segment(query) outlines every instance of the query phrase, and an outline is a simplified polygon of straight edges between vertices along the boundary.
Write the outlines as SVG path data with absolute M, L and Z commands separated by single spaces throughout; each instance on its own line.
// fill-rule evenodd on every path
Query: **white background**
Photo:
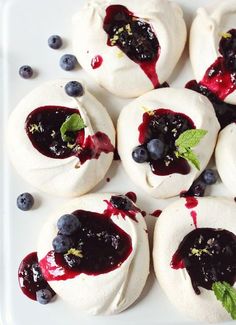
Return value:
M 142 295 L 138 301 L 127 310 L 119 315 L 108 317 L 87 317 L 58 299 L 53 303 L 43 306 L 28 299 L 22 294 L 18 286 L 17 271 L 20 261 L 29 253 L 36 250 L 38 233 L 49 212 L 57 205 L 63 203 L 64 199 L 52 197 L 38 192 L 23 181 L 10 166 L 4 146 L 4 130 L 9 113 L 21 98 L 37 85 L 46 80 L 64 77 L 72 78 L 79 77 L 87 81 L 90 90 L 107 108 L 115 123 L 121 109 L 127 100 L 117 99 L 93 83 L 90 79 L 81 69 L 71 72 L 66 72 L 60 69 L 58 62 L 62 54 L 71 53 L 70 42 L 71 16 L 82 4 L 82 0 L 5 0 L 0 1 L 1 24 L 0 37 L 0 112 L 1 116 L 0 123 L 1 142 L 0 179 L 1 188 L 0 219 L 0 318 L 3 325 L 65 325 L 80 324 L 84 325 L 147 324 L 195 324 L 179 314 L 169 302 L 159 287 L 152 271 Z M 123 193 L 130 191 L 136 192 L 138 196 L 138 205 L 149 214 L 157 209 L 161 209 L 173 200 L 157 200 L 150 198 L 143 192 L 131 183 L 124 172 L 120 162 L 114 162 L 106 177 L 110 177 L 111 181 L 107 183 L 106 178 L 92 191 L 117 191 Z M 188 61 L 188 53 L 187 48 L 172 76 L 168 81 L 171 86 L 183 87 L 188 80 L 193 79 L 192 71 Z M 16 207 L 16 198 L 20 192 L 30 191 L 36 198 L 36 204 L 32 212 L 21 212 Z M 197 7 L 213 2 L 205 0 L 177 0 L 183 7 L 186 21 L 189 26 Z M 60 34 L 65 41 L 65 46 L 57 52 L 47 47 L 47 39 L 52 34 Z M 37 72 L 37 77 L 31 80 L 23 80 L 18 75 L 18 68 L 24 64 L 30 64 Z M 220 195 L 229 196 L 228 192 L 220 182 L 207 191 L 207 195 Z M 147 215 L 146 219 L 148 223 L 151 243 L 153 225 L 156 220 L 152 217 Z

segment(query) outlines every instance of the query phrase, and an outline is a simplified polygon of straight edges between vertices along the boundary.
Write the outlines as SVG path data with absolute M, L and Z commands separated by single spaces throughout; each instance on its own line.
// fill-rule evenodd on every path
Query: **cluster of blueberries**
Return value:
M 143 146 L 138 146 L 133 150 L 132 155 L 133 160 L 138 163 L 143 163 L 148 161 L 149 160 L 149 156 L 152 160 L 156 160 L 164 158 L 165 150 L 165 146 L 164 142 L 159 139 L 151 139 L 147 144 L 147 148 L 146 148 Z

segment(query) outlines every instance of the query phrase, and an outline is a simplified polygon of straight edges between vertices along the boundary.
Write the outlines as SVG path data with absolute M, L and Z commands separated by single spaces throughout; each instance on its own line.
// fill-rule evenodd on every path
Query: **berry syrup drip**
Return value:
M 114 223 L 107 215 L 83 210 L 78 210 L 72 213 L 79 219 L 81 225 L 77 231 L 70 236 L 73 244 L 72 245 L 74 249 L 80 251 L 80 256 L 68 253 L 64 254 L 60 253 L 56 253 L 52 249 L 40 262 L 40 266 L 47 281 L 72 279 L 82 273 L 89 275 L 94 276 L 110 272 L 120 267 L 132 252 L 132 242 L 130 236 Z
M 196 82 L 196 80 L 191 80 L 191 81 L 187 83 L 185 87 L 189 89 L 193 90 L 207 97 L 211 102 L 215 110 L 215 112 L 222 129 L 226 126 L 236 121 L 236 105 L 226 103 L 217 98 L 208 88 Z
M 20 287 L 23 293 L 28 297 L 33 300 L 36 300 L 36 292 L 39 290 L 43 289 L 47 289 L 51 291 L 53 297 L 56 293 L 54 292 L 46 281 L 42 274 L 38 261 L 37 254 L 38 253 L 34 252 L 25 257 L 22 261 L 19 267 L 18 274 L 18 278 Z
M 64 159 L 73 156 L 78 157 L 81 165 L 88 160 L 94 159 L 98 159 L 102 152 L 107 153 L 113 152 L 114 148 L 110 140 L 106 134 L 99 132 L 91 136 L 88 136 L 85 140 L 85 134 L 84 129 L 73 132 L 66 132 L 67 137 L 71 139 L 69 142 L 62 139 L 60 129 L 63 123 L 73 114 L 79 114 L 79 110 L 65 107 L 53 106 L 44 106 L 36 109 L 29 114 L 26 120 L 25 127 L 28 136 L 33 146 L 42 154 L 48 157 L 56 159 Z
M 138 222 L 136 218 L 136 214 L 142 211 L 134 205 L 132 200 L 129 197 L 121 195 L 116 195 L 118 196 L 112 196 L 110 200 L 111 201 L 105 200 L 103 201 L 107 203 L 107 208 L 104 212 L 105 215 L 109 217 L 113 215 L 117 216 L 120 215 L 125 219 L 126 215 L 127 216 L 133 220 L 133 221 Z
M 186 208 L 191 209 L 195 208 L 198 204 L 198 200 L 194 197 L 186 197 L 186 202 L 185 204 Z
M 101 55 L 97 55 L 94 57 L 93 58 L 91 62 L 91 65 L 93 69 L 97 69 L 98 68 L 102 65 L 103 61 L 103 59 Z
M 156 210 L 150 214 L 152 216 L 156 218 L 157 218 L 161 215 L 162 211 L 163 210 Z
M 136 193 L 132 192 L 128 192 L 124 195 L 127 197 L 133 202 L 136 203 L 137 201 L 137 197 Z
M 166 109 L 159 109 L 154 111 L 151 113 L 147 112 L 143 114 L 143 120 L 142 124 L 138 127 L 139 133 L 139 140 L 140 144 L 146 146 L 149 141 L 153 139 L 160 139 L 165 145 L 165 153 L 164 158 L 156 160 L 149 158 L 149 162 L 151 167 L 152 172 L 157 175 L 169 175 L 175 173 L 186 175 L 190 172 L 190 167 L 188 163 L 185 159 L 181 158 L 177 158 L 175 154 L 176 149 L 175 142 L 180 135 L 180 134 L 189 129 L 194 129 L 195 127 L 193 121 L 187 116 L 181 113 L 176 113 L 170 110 Z
M 219 121 L 222 128 L 231 123 L 236 121 L 236 105 L 228 104 L 222 101 L 230 94 L 236 90 L 236 29 L 230 29 L 221 39 L 219 45 L 219 51 L 221 55 L 207 70 L 202 80 L 198 83 L 194 80 L 189 82 L 185 87 L 196 91 L 208 97 L 208 98 L 212 103 L 214 107 Z
M 78 110 L 65 107 L 53 106 L 44 106 L 36 109 L 29 114 L 26 120 L 25 127 L 27 134 L 31 142 L 36 149 L 42 154 L 48 157 L 53 158 L 57 158 L 61 159 L 68 158 L 76 153 L 70 148 L 69 149 L 68 143 L 63 141 L 61 136 L 60 129 L 61 125 L 65 122 L 65 120 L 69 117 L 74 113 L 79 114 Z M 80 145 L 84 142 L 84 129 L 75 133 L 69 135 Z
M 156 64 L 160 54 L 160 46 L 157 38 L 150 24 L 137 17 L 125 7 L 121 5 L 111 5 L 106 10 L 106 15 L 103 27 L 108 36 L 107 46 L 116 46 L 123 52 L 133 61 L 137 63 L 151 81 L 154 87 L 155 88 L 159 86 L 159 82 L 156 70 Z
M 209 228 L 199 228 L 192 231 L 184 237 L 173 257 L 171 263 L 172 268 L 175 269 L 186 268 L 191 280 L 193 288 L 196 294 L 200 294 L 199 286 L 208 290 L 212 290 L 212 284 L 217 281 L 225 281 L 234 286 L 236 279 L 236 236 L 232 233 L 226 230 Z

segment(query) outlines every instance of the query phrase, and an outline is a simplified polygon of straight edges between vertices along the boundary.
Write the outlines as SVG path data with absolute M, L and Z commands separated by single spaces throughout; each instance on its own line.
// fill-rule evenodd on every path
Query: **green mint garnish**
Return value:
M 66 254 L 66 255 L 70 255 L 70 254 L 78 257 L 83 258 L 83 255 L 81 250 L 78 250 L 74 248 L 71 248 Z
M 236 291 L 229 283 L 222 281 L 224 282 L 217 282 L 213 283 L 212 288 L 217 299 L 217 300 L 221 301 L 223 306 L 231 316 L 233 320 L 236 320 Z
M 68 142 L 74 141 L 73 140 L 73 139 L 65 134 L 68 132 L 76 132 L 86 127 L 83 120 L 79 114 L 75 113 L 68 118 L 66 120 L 62 125 L 60 129 L 61 136 L 63 141 Z
M 200 163 L 198 158 L 194 152 L 193 152 L 192 148 L 197 146 L 205 135 L 206 135 L 208 131 L 201 129 L 190 129 L 192 130 L 187 130 L 181 134 L 175 142 L 175 145 L 177 149 L 175 153 L 176 157 L 179 158 L 179 157 L 183 158 L 191 163 L 199 170 L 200 170 Z

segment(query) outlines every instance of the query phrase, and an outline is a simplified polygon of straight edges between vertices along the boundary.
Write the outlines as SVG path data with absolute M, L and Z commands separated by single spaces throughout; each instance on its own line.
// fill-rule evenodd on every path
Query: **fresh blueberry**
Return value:
M 189 190 L 190 196 L 203 197 L 205 192 L 206 186 L 206 184 L 200 180 L 199 179 L 195 181 L 194 182 L 190 188 Z
M 33 70 L 30 66 L 26 65 L 22 66 L 21 66 L 19 70 L 19 74 L 22 78 L 27 79 L 31 78 L 33 75 Z
M 82 84 L 76 81 L 72 81 L 68 82 L 65 86 L 65 90 L 67 94 L 68 95 L 72 97 L 78 97 L 83 96 L 84 92 L 84 88 L 83 88 Z
M 72 246 L 72 240 L 68 237 L 64 235 L 57 235 L 53 240 L 52 244 L 53 248 L 56 253 L 66 253 Z
M 20 194 L 17 198 L 17 207 L 21 210 L 26 211 L 30 210 L 33 206 L 34 202 L 34 200 L 33 196 L 29 193 L 24 193 Z
M 151 158 L 151 159 L 155 160 L 162 159 L 164 156 L 164 151 L 165 147 L 163 142 L 159 139 L 153 139 L 149 141 L 147 145 L 147 149 Z
M 212 185 L 216 183 L 218 177 L 217 176 L 217 172 L 211 169 L 206 169 L 202 174 L 202 178 L 203 182 L 207 185 Z
M 143 163 L 147 161 L 148 159 L 148 153 L 145 147 L 141 146 L 137 146 L 133 151 L 132 153 L 132 157 L 135 162 L 139 163 Z
M 41 289 L 36 292 L 36 297 L 37 301 L 41 304 L 46 304 L 50 302 L 52 298 L 52 294 L 50 290 L 46 289 Z
M 58 229 L 60 233 L 60 234 L 69 236 L 70 235 L 76 231 L 81 225 L 80 221 L 79 220 L 75 215 L 71 214 L 66 214 L 62 216 L 61 216 L 58 221 L 57 224 Z
M 119 196 L 112 196 L 110 200 L 111 204 L 116 208 L 120 210 L 123 210 L 128 211 L 132 209 L 133 205 L 133 204 L 127 197 L 122 195 L 117 195 Z
M 62 45 L 62 40 L 60 36 L 56 35 L 53 35 L 49 37 L 48 42 L 49 47 L 53 49 L 59 49 Z
M 60 60 L 60 65 L 63 70 L 70 71 L 74 69 L 75 69 L 76 65 L 78 64 L 77 60 L 75 56 L 70 54 L 66 54 L 62 56 Z

